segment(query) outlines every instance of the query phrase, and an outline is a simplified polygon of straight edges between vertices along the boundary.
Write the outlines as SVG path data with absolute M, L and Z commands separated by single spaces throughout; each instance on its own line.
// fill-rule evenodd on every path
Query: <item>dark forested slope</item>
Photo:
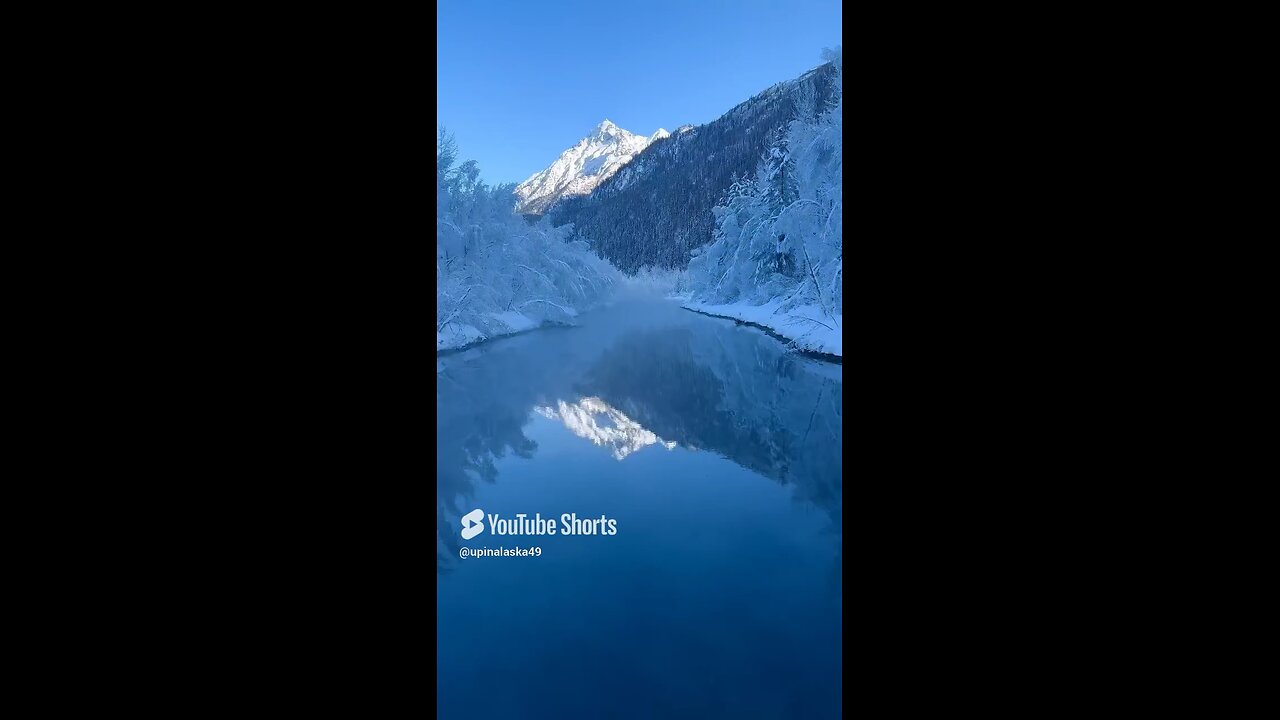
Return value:
M 837 75 L 829 62 L 795 79 L 773 86 L 704 126 L 682 127 L 667 138 L 657 140 L 587 196 L 563 200 L 550 211 L 553 225 L 574 223 L 578 237 L 589 240 L 597 252 L 625 272 L 632 273 L 644 266 L 683 268 L 688 264 L 691 249 L 710 242 L 715 224 L 712 210 L 736 179 L 753 175 L 762 157 L 794 118 L 814 116 L 831 99 Z

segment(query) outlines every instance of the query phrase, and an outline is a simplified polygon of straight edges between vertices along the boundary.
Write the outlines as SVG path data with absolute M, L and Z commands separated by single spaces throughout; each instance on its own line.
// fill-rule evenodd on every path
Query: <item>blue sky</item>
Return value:
M 821 49 L 841 44 L 842 11 L 838 0 L 641 0 L 629 3 L 580 0 L 438 0 L 437 119 L 456 135 L 461 159 L 476 159 L 486 183 L 519 182 L 547 166 L 605 118 L 632 132 L 648 136 L 660 126 L 673 131 L 678 125 L 706 123 L 775 83 L 790 79 L 821 63 Z

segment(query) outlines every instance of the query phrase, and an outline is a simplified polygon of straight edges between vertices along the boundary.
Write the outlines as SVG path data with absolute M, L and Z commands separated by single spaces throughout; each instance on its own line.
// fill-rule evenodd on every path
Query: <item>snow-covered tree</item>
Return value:
M 836 68 L 835 91 L 831 101 L 816 114 L 803 114 L 788 124 L 784 137 L 779 137 L 759 163 L 754 181 L 734 183 L 726 199 L 713 210 L 716 224 L 712 243 L 698 252 L 690 263 L 688 282 L 696 301 L 715 304 L 741 303 L 753 306 L 778 301 L 782 312 L 800 306 L 816 306 L 832 318 L 842 314 L 842 54 L 839 48 L 823 55 Z M 797 105 L 814 102 L 802 97 Z
M 547 220 L 531 224 L 514 213 L 514 184 L 489 187 L 479 177 L 479 169 L 473 160 L 454 168 L 458 152 L 451 136 L 441 128 L 437 154 L 437 348 L 442 349 L 551 322 L 565 322 L 602 299 L 613 289 L 618 270 L 590 252 L 583 240 L 570 241 L 572 226 L 553 228 Z

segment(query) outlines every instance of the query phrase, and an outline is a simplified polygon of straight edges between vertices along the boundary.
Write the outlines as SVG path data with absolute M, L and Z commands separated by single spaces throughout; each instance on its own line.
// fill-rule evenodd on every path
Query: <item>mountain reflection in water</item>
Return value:
M 579 328 L 533 332 L 437 359 L 437 715 L 464 718 L 481 706 L 486 714 L 511 718 L 841 717 L 842 367 L 801 358 L 761 332 L 652 302 L 584 314 Z M 566 519 L 616 519 L 616 535 L 495 535 L 495 519 L 521 515 L 563 527 Z M 537 557 L 460 557 L 462 549 L 538 549 Z M 459 517 L 475 510 L 483 510 L 485 530 L 462 541 Z
M 535 407 L 534 411 L 546 418 L 559 420 L 574 434 L 590 441 L 596 445 L 610 448 L 615 459 L 622 460 L 632 453 L 650 445 L 659 444 L 669 450 L 676 447 L 676 443 L 663 440 L 599 398 L 588 397 L 576 402 L 558 401 L 556 407 L 544 406 Z
M 619 461 L 650 445 L 709 451 L 793 489 L 795 498 L 818 506 L 828 518 L 837 543 L 841 532 L 842 404 L 842 367 L 796 356 L 767 335 L 666 305 L 621 307 L 584 316 L 582 327 L 535 332 L 481 346 L 437 361 L 437 497 L 438 571 L 456 566 L 461 514 L 468 512 L 478 484 L 498 481 L 497 461 L 510 454 L 533 461 L 539 446 L 524 433 L 535 414 L 561 422 L 570 432 L 608 450 Z

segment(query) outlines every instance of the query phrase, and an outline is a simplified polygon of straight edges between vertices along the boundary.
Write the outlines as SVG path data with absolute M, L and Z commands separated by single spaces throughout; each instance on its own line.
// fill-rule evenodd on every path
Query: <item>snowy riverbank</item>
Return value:
M 682 307 L 701 313 L 757 325 L 789 341 L 796 350 L 842 357 L 841 316 L 829 317 L 817 306 L 804 306 L 785 311 L 780 310 L 781 302 L 775 302 L 762 305 L 698 303 L 677 295 L 669 295 L 667 299 L 678 301 Z M 480 343 L 545 327 L 563 326 L 564 323 L 539 321 L 513 311 L 483 315 L 485 330 L 459 322 L 451 322 L 442 330 L 437 332 L 437 352 L 445 352 L 476 345 Z
M 458 322 L 451 322 L 437 332 L 437 352 L 454 350 L 486 341 L 520 333 L 546 326 L 557 326 L 563 323 L 537 321 L 515 311 L 508 311 L 501 313 L 490 313 L 483 316 L 487 329 L 482 330 L 472 325 Z M 571 309 L 566 309 L 567 314 L 573 316 L 577 313 Z
M 733 319 L 761 326 L 787 339 L 799 350 L 837 356 L 842 358 L 842 316 L 836 314 L 833 318 L 825 314 L 818 305 L 804 306 L 781 312 L 781 301 L 759 305 L 733 304 L 718 305 L 695 302 L 681 298 L 682 307 L 710 315 Z

